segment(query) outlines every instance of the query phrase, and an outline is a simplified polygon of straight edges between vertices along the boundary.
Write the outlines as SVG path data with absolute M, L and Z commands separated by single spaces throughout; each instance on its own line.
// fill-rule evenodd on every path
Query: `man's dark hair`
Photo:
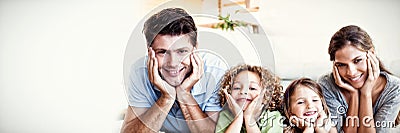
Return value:
M 154 39 L 158 34 L 163 35 L 167 35 L 176 36 L 184 34 L 188 34 L 190 38 L 190 43 L 194 46 L 196 46 L 197 42 L 197 29 L 194 22 L 193 18 L 184 10 L 180 8 L 167 8 L 151 16 L 144 24 L 143 32 L 146 38 L 147 45 L 149 48 L 152 44 Z

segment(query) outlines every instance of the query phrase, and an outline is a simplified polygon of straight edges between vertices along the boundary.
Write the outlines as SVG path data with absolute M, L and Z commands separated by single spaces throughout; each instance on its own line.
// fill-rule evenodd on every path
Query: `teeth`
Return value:
M 305 113 L 306 116 L 315 114 L 315 111 L 311 111 L 313 112 L 309 112 Z
M 350 80 L 354 81 L 358 80 L 361 76 L 362 75 L 358 76 L 354 78 L 350 78 Z

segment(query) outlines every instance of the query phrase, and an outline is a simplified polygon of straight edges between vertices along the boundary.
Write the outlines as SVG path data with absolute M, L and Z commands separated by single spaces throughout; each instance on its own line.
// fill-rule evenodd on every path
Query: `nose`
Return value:
M 243 95 L 247 95 L 248 93 L 248 89 L 244 88 L 240 89 L 240 94 Z
M 308 102 L 306 108 L 309 109 L 313 108 L 314 106 L 314 104 L 312 102 Z
M 349 63 L 346 73 L 348 75 L 355 75 L 355 74 L 357 70 L 355 66 L 356 65 L 350 64 Z
M 181 60 L 179 57 L 172 52 L 168 53 L 166 53 L 165 56 L 167 58 L 164 58 L 166 62 L 168 67 L 172 67 L 172 68 L 176 67 L 180 64 Z

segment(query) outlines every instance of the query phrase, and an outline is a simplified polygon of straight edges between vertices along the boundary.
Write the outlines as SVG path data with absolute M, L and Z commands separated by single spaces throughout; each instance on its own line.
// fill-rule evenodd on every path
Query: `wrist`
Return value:
M 164 101 L 171 102 L 173 103 L 175 101 L 176 97 L 177 96 L 167 93 L 163 93 L 160 98 L 161 99 Z
M 257 122 L 257 120 L 253 117 L 254 118 L 248 117 L 244 117 L 244 122 L 247 126 L 251 127 L 256 126 L 258 127 Z
M 360 97 L 364 97 L 371 98 L 372 96 L 372 92 L 370 91 L 361 91 L 360 93 Z
M 191 88 L 189 88 L 181 86 L 177 86 L 176 88 L 178 95 L 180 95 L 187 94 L 185 95 L 190 94 L 192 94 L 190 92 Z
M 315 132 L 319 133 L 317 132 L 323 132 L 325 129 L 323 127 L 317 126 L 314 128 Z

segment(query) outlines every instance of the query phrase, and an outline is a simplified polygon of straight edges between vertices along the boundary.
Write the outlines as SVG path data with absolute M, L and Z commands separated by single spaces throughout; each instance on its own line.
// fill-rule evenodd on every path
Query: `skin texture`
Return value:
M 373 110 L 372 108 L 378 97 L 383 90 L 386 83 L 386 79 L 382 76 L 380 76 L 379 61 L 372 51 L 363 51 L 354 46 L 350 45 L 347 45 L 342 48 L 336 51 L 335 55 L 335 59 L 333 63 L 333 73 L 335 80 L 336 84 L 342 88 L 340 92 L 344 95 L 349 106 L 347 113 L 347 117 L 357 117 L 360 119 L 360 123 L 359 127 L 351 125 L 357 125 L 355 121 L 349 121 L 349 126 L 344 126 L 344 132 L 375 132 L 373 116 Z M 362 124 L 362 119 L 367 119 L 366 124 Z M 359 109 L 362 107 L 364 109 Z
M 150 82 L 160 90 L 161 96 L 151 108 L 146 108 L 128 107 L 128 112 L 123 123 L 122 132 L 156 132 L 160 130 L 165 119 L 175 100 L 177 100 L 190 130 L 192 132 L 213 132 L 215 128 L 215 123 L 218 112 L 202 112 L 197 103 L 190 92 L 195 83 L 199 81 L 204 72 L 204 64 L 201 58 L 197 54 L 193 52 L 196 48 L 191 44 L 187 35 L 179 35 L 175 36 L 169 35 L 157 35 L 152 46 L 148 48 L 148 53 L 149 57 L 147 63 L 148 73 Z
M 289 118 L 287 122 L 292 125 L 285 128 L 284 132 L 292 133 L 293 132 L 300 132 L 313 133 L 315 132 L 320 133 L 324 133 L 328 132 L 333 133 L 337 132 L 336 128 L 332 126 L 330 123 L 328 115 L 329 115 L 328 107 L 323 96 L 321 88 L 318 83 L 308 78 L 302 78 L 294 80 L 290 83 L 285 91 L 284 95 L 284 99 L 283 103 L 284 103 L 283 109 L 286 117 Z M 325 128 L 330 125 L 331 125 L 331 129 L 327 130 Z
M 239 132 L 243 124 L 245 125 L 247 132 L 260 132 L 260 130 L 255 122 L 256 122 L 261 113 L 263 105 L 262 104 L 262 100 L 264 95 L 259 94 L 264 94 L 266 89 L 260 86 L 260 77 L 256 73 L 248 71 L 242 71 L 234 78 L 233 87 L 230 95 L 224 88 L 224 92 L 227 97 L 227 103 L 232 112 L 236 116 L 234 121 L 230 124 L 226 131 L 227 132 Z
M 189 36 L 183 36 L 157 35 L 151 48 L 154 52 L 156 58 L 158 62 L 158 70 L 160 73 L 162 78 L 170 85 L 175 87 L 181 84 L 185 77 L 192 69 L 191 62 L 189 57 L 194 48 L 192 45 L 188 44 L 189 40 Z
M 323 125 L 324 121 L 327 117 L 323 109 L 321 98 L 314 91 L 307 87 L 302 85 L 299 85 L 295 90 L 293 94 L 290 97 L 290 110 L 292 114 L 291 121 L 294 124 L 305 132 L 327 132 L 323 127 L 318 125 Z M 319 124 L 317 125 L 311 125 L 313 124 Z
M 323 111 L 322 103 L 320 97 L 313 91 L 307 87 L 303 86 L 299 86 L 294 92 L 294 93 L 290 98 L 290 109 L 292 114 L 297 116 L 299 118 L 314 122 L 317 118 L 319 113 L 321 113 L 321 111 Z

